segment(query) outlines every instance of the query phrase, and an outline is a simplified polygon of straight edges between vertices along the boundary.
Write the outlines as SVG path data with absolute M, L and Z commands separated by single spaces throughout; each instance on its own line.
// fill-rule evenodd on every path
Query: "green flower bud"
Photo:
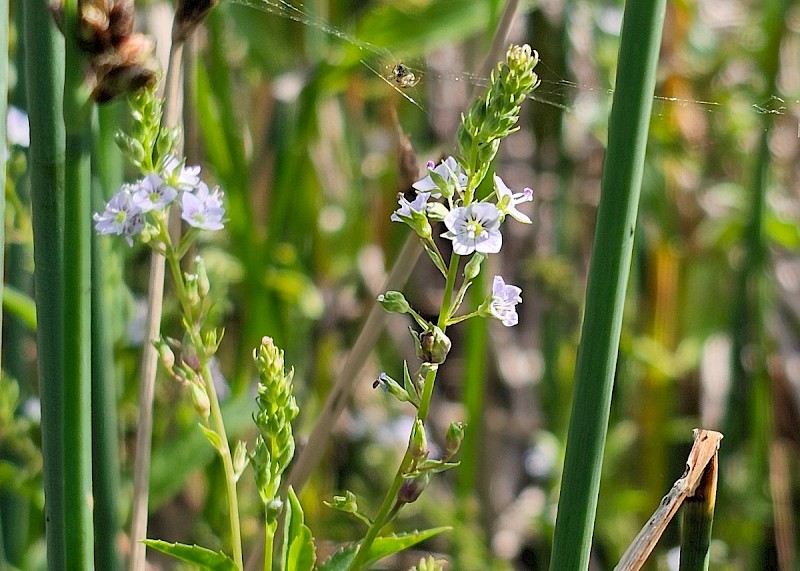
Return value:
M 198 280 L 196 274 L 187 274 L 185 276 L 185 290 L 188 301 L 191 306 L 197 306 L 200 302 L 200 297 L 198 289 Z
M 439 221 L 443 221 L 449 212 L 448 208 L 444 204 L 440 202 L 431 202 L 426 207 L 426 211 L 427 215 L 430 220 Z
M 454 456 L 458 451 L 463 441 L 465 434 L 465 424 L 462 422 L 452 422 L 449 427 L 446 434 L 445 458 L 448 459 Z
M 204 420 L 208 419 L 210 412 L 210 403 L 209 398 L 205 390 L 196 383 L 193 382 L 189 384 L 190 388 L 193 404 L 197 412 Z
M 175 359 L 174 353 L 167 343 L 162 340 L 155 343 L 161 361 L 166 370 L 171 374 L 173 374 Z
M 387 291 L 387 292 L 378 296 L 377 300 L 387 312 L 399 313 L 400 314 L 409 313 L 410 309 L 410 306 L 402 293 L 397 291 Z
M 197 270 L 197 283 L 198 293 L 201 299 L 205 298 L 208 296 L 210 289 L 210 284 L 205 264 L 203 259 L 200 255 L 195 258 Z
M 424 460 L 429 455 L 429 450 L 423 422 L 418 418 L 416 418 L 413 426 L 410 445 L 410 454 L 413 459 L 418 460 Z
M 242 441 L 238 441 L 234 451 L 233 460 L 234 473 L 236 474 L 237 479 L 243 472 L 249 461 L 246 444 Z
M 474 279 L 479 275 L 482 263 L 486 256 L 482 253 L 476 252 L 470 259 L 465 266 L 464 272 L 464 276 L 467 281 L 470 281 Z
M 282 511 L 283 507 L 283 502 L 278 498 L 276 498 L 266 503 L 266 519 L 268 523 L 275 522 Z
M 438 326 L 431 326 L 432 328 L 419 334 L 418 341 L 415 345 L 417 350 L 417 357 L 424 362 L 440 364 L 444 362 L 450 350 L 452 345 L 450 340 Z

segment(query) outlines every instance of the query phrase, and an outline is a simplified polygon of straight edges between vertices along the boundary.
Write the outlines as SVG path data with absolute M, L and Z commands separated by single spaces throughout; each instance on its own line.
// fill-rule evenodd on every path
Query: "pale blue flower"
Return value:
M 429 160 L 428 167 L 428 171 L 433 172 L 447 183 L 455 181 L 461 190 L 467 185 L 467 177 L 461 166 L 454 157 L 450 156 L 435 167 Z M 441 188 L 429 173 L 427 176 L 412 184 L 412 187 L 419 192 L 431 192 L 432 196 L 436 198 L 441 195 Z
M 144 213 L 152 211 L 159 211 L 163 210 L 174 201 L 178 193 L 176 189 L 169 186 L 165 185 L 163 180 L 157 175 L 153 174 L 149 174 L 136 184 L 132 196 L 133 203 L 137 207 Z
M 391 221 L 403 222 L 413 218 L 414 213 L 424 215 L 427 202 L 431 195 L 429 192 L 420 192 L 412 202 L 409 202 L 402 193 L 398 195 L 398 203 L 400 206 L 391 216 Z
M 133 246 L 133 237 L 141 232 L 144 227 L 144 217 L 140 209 L 132 201 L 132 186 L 125 184 L 121 190 L 112 197 L 106 206 L 104 212 L 94 214 L 95 227 L 97 232 L 104 235 L 113 234 L 124 236 L 129 246 Z
M 522 301 L 521 296 L 521 288 L 513 285 L 506 285 L 502 276 L 495 276 L 493 282 L 492 298 L 489 307 L 490 314 L 500 320 L 506 327 L 515 326 L 518 322 L 518 315 L 516 311 L 516 305 Z
M 193 227 L 206 230 L 219 230 L 223 228 L 223 220 L 225 212 L 222 202 L 222 193 L 217 187 L 211 192 L 205 183 L 200 182 L 196 192 L 184 191 L 181 197 L 182 215 L 183 220 Z
M 199 174 L 200 176 L 201 166 L 194 166 L 188 167 L 174 155 L 170 155 L 164 162 L 163 173 L 164 183 L 178 190 L 187 191 L 197 187 L 200 181 Z
M 483 253 L 496 253 L 500 251 L 502 244 L 502 236 L 499 229 L 500 225 L 500 212 L 494 204 L 485 202 L 476 202 L 464 207 L 459 207 L 450 211 L 443 221 L 448 229 L 442 236 L 452 240 L 454 252 L 459 255 L 468 255 L 476 251 Z
M 520 222 L 529 224 L 532 223 L 531 219 L 516 208 L 516 205 L 533 200 L 533 190 L 527 187 L 520 193 L 514 193 L 502 180 L 496 173 L 494 177 L 495 188 L 498 201 L 498 209 L 505 215 L 509 215 Z
M 20 146 L 26 148 L 30 146 L 30 131 L 28 115 L 25 112 L 14 106 L 9 106 L 7 111 L 6 134 L 7 139 L 10 144 Z

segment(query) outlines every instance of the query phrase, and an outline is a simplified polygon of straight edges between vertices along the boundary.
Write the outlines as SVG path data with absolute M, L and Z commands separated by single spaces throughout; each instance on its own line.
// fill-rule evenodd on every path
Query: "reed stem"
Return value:
M 575 392 L 569 428 L 564 470 L 550 566 L 551 570 L 585 570 L 588 566 L 597 503 L 604 446 L 607 429 L 622 321 L 623 305 L 630 268 L 648 130 L 666 0 L 628 0 L 624 12 L 616 84 L 609 125 L 608 145 L 601 186 L 601 195 L 587 287 L 585 314 L 575 373 Z

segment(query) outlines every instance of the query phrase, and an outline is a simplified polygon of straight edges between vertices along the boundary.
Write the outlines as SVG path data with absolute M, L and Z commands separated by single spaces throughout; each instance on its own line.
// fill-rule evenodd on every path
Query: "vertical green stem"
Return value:
M 91 369 L 90 365 L 91 251 L 90 161 L 91 119 L 87 88 L 84 82 L 84 57 L 78 45 L 79 29 L 78 0 L 66 0 L 64 4 L 65 30 L 64 122 L 66 131 L 64 235 L 63 240 L 65 276 L 64 291 L 64 428 L 65 460 L 64 469 L 65 507 L 70 523 L 65 529 L 67 569 L 93 569 L 93 545 L 91 449 Z
M 460 449 L 460 465 L 456 475 L 456 494 L 461 505 L 474 493 L 476 477 L 480 470 L 478 454 L 482 428 L 485 387 L 488 331 L 487 319 L 470 319 L 467 324 L 467 332 L 465 342 L 465 385 L 463 398 L 466 412 L 467 435 Z M 471 285 L 470 298 L 472 307 L 480 306 L 485 296 L 486 286 L 485 272 L 481 272 Z
M 37 337 L 42 427 L 42 436 L 48 568 L 55 570 L 66 569 L 64 536 L 67 525 L 64 504 L 63 393 L 63 264 L 62 246 L 64 201 L 64 129 L 61 97 L 64 79 L 64 53 L 63 40 L 53 24 L 46 0 L 28 0 L 22 3 L 25 19 L 26 71 L 31 140 L 29 155 L 33 225 L 37 320 Z
M 585 315 L 575 374 L 575 389 L 550 570 L 585 570 L 588 566 L 601 470 L 622 321 L 623 304 L 630 267 L 646 144 L 666 0 L 629 0 L 625 5 L 616 86 L 610 119 L 607 152 L 601 186 L 601 195 L 587 288 Z
M 411 452 L 411 441 L 409 445 L 377 515 L 361 543 L 357 552 L 349 568 L 351 570 L 358 570 L 365 563 L 369 550 L 380 531 L 388 522 L 399 491 L 404 481 L 404 477 L 412 462 Z M 451 307 L 460 258 L 457 254 L 453 253 L 450 260 L 443 298 L 441 304 L 437 325 L 444 333 L 451 311 Z M 426 376 L 418 410 L 417 418 L 424 423 L 428 413 L 432 397 L 437 371 L 436 369 L 431 369 Z
M 683 505 L 683 524 L 681 532 L 680 562 L 679 567 L 680 571 L 707 571 L 709 566 L 709 550 L 716 498 L 718 466 L 718 458 L 716 454 L 708 465 L 694 494 L 686 499 Z
M 112 335 L 110 329 L 110 319 L 107 275 L 108 261 L 115 259 L 107 253 L 109 244 L 93 233 L 91 237 L 92 257 L 92 310 L 91 314 L 92 358 L 92 430 L 94 501 L 94 520 L 96 532 L 95 561 L 97 568 L 112 571 L 120 568 L 121 562 L 116 547 L 116 540 L 119 530 L 118 508 L 119 484 L 119 463 L 118 458 L 116 381 L 113 360 Z M 99 211 L 109 195 L 121 184 L 123 163 L 122 156 L 113 140 L 114 134 L 118 121 L 120 108 L 117 103 L 99 107 L 98 135 L 96 149 L 96 162 L 99 183 L 94 186 L 94 205 Z

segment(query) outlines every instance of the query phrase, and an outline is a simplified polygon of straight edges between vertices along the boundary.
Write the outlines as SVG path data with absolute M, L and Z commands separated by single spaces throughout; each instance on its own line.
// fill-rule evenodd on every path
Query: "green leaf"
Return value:
M 211 429 L 201 424 L 199 425 L 203 433 L 214 448 L 218 450 L 221 448 L 222 442 L 220 435 Z
M 414 545 L 453 528 L 450 527 L 439 527 L 421 531 L 417 531 L 401 534 L 394 534 L 390 536 L 377 538 L 370 549 L 367 559 L 366 564 L 368 566 L 387 556 L 397 553 Z M 359 543 L 353 543 L 340 549 L 318 567 L 317 571 L 346 571 L 354 558 Z
M 236 571 L 236 566 L 230 557 L 223 552 L 219 551 L 216 552 L 200 546 L 194 545 L 188 545 L 177 543 L 170 543 L 160 540 L 147 539 L 142 542 L 149 547 L 185 562 L 193 564 L 198 566 L 202 569 L 214 571 Z
M 283 550 L 281 559 L 284 563 L 283 571 L 312 571 L 316 560 L 315 547 L 310 529 L 304 523 L 304 514 L 299 501 L 292 487 L 288 491 L 288 498 L 285 524 Z

